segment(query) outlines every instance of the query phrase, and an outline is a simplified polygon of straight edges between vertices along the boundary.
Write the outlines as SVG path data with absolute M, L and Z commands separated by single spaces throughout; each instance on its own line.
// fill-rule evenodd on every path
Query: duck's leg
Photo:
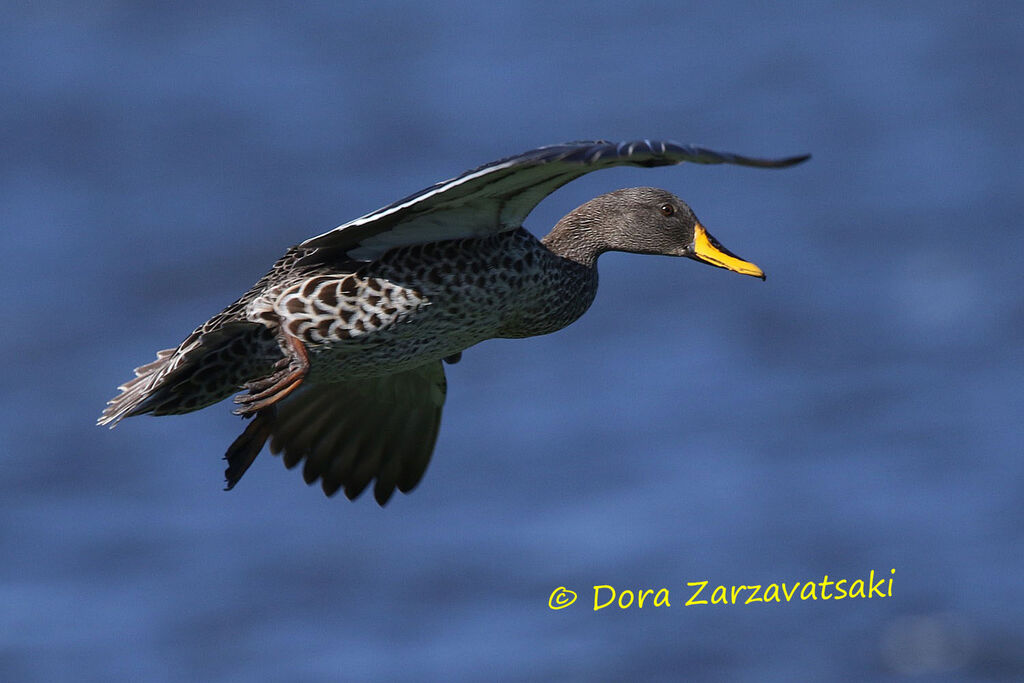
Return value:
M 288 355 L 276 364 L 281 368 L 266 378 L 249 382 L 243 386 L 249 392 L 235 397 L 234 402 L 241 405 L 233 413 L 240 415 L 249 416 L 273 405 L 286 397 L 301 385 L 309 371 L 310 366 L 308 354 L 302 342 L 294 336 L 286 335 Z
M 225 474 L 225 490 L 231 490 L 237 483 L 251 465 L 262 449 L 266 441 L 270 437 L 274 420 L 276 416 L 276 406 L 272 406 L 259 411 L 254 419 L 243 432 L 229 447 L 224 457 L 228 464 Z

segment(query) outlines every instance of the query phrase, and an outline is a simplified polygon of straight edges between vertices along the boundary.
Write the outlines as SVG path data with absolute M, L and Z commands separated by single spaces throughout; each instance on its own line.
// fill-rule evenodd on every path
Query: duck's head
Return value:
M 548 248 L 562 256 L 591 265 L 602 252 L 611 251 L 686 257 L 735 272 L 765 279 L 764 273 L 758 266 L 737 256 L 721 245 L 701 224 L 690 207 L 669 191 L 648 187 L 639 187 L 618 190 L 595 198 L 582 205 L 563 218 L 543 241 Z

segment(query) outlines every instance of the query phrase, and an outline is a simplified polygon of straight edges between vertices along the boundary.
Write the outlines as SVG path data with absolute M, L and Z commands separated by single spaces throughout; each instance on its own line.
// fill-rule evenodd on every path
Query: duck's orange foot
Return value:
M 308 354 L 302 342 L 293 336 L 287 336 L 289 355 L 277 363 L 279 370 L 265 378 L 247 383 L 243 387 L 249 392 L 235 397 L 234 402 L 240 406 L 233 411 L 236 415 L 249 416 L 272 406 L 289 395 L 301 385 L 309 371 L 310 366 Z

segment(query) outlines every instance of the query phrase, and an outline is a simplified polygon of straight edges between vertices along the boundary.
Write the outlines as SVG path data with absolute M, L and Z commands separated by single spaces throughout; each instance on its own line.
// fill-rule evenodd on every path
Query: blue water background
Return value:
M 0 28 L 0 283 L 4 303 L 0 405 L 0 680 L 225 680 L 638 679 L 654 680 L 1021 680 L 1024 676 L 1024 404 L 1023 151 L 1024 14 L 1021 3 L 449 3 L 207 3 L 200 5 L 11 2 Z M 540 145 L 591 138 L 668 138 L 753 155 L 815 154 L 811 163 L 784 171 L 698 166 L 602 171 L 570 184 L 542 204 L 526 222 L 537 235 L 589 197 L 624 186 L 655 185 L 679 193 L 723 244 L 767 270 L 767 283 L 681 260 L 619 253 L 602 257 L 599 298 L 580 322 L 547 338 L 485 342 L 448 369 L 450 393 L 436 455 L 419 489 L 381 509 L 371 500 L 326 499 L 270 455 L 261 456 L 235 491 L 222 493 L 222 452 L 243 426 L 225 405 L 182 417 L 131 419 L 112 432 L 92 424 L 119 382 L 246 289 L 287 246 L 467 168 Z M 684 608 L 687 581 L 735 585 L 892 575 L 893 598 Z M 672 608 L 592 609 L 595 585 L 671 589 Z M 560 585 L 580 592 L 576 605 L 551 612 L 547 596 Z

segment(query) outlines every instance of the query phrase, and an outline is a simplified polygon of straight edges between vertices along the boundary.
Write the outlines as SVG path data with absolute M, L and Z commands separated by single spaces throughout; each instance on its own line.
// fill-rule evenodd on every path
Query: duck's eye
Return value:
M 675 207 L 672 205 L 667 203 L 660 206 L 660 211 L 664 216 L 669 217 L 675 214 Z

